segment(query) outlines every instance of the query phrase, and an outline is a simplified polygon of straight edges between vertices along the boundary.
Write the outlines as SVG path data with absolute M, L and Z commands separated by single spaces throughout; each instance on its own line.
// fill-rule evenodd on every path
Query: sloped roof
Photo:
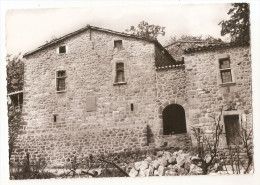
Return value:
M 71 37 L 88 30 L 94 30 L 117 35 L 125 37 L 138 39 L 146 41 L 153 43 L 159 48 L 167 54 L 165 55 L 167 55 L 172 58 L 173 61 L 176 61 L 175 60 L 168 52 L 157 40 L 149 39 L 144 37 L 140 37 L 132 34 L 122 33 L 124 32 L 119 32 L 107 29 L 105 29 L 88 25 L 87 26 L 80 29 L 74 32 L 68 34 L 56 39 L 37 48 L 24 54 L 23 57 L 26 57 L 35 53 L 50 46 L 51 46 L 64 40 Z
M 248 42 L 231 42 L 229 43 L 213 44 L 212 44 L 205 46 L 200 46 L 193 48 L 189 48 L 184 50 L 184 53 L 187 54 L 198 52 L 211 51 L 226 49 L 234 47 L 248 46 L 251 44 Z

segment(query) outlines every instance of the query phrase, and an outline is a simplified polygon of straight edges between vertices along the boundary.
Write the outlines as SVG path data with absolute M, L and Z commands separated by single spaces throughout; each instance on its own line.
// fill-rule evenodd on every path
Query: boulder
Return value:
M 148 169 L 146 169 L 143 171 L 146 177 L 150 176 L 151 175 L 151 171 L 148 167 Z
M 194 175 L 198 175 L 202 174 L 202 169 L 196 165 L 195 164 L 191 164 L 190 167 L 190 169 L 189 174 Z
M 152 161 L 151 157 L 148 157 L 144 160 L 146 161 L 150 164 Z
M 140 170 L 138 176 L 139 177 L 145 177 L 145 172 L 142 170 Z
M 169 163 L 175 163 L 176 161 L 176 156 L 170 156 L 168 160 Z
M 178 172 L 181 167 L 177 164 L 176 164 L 172 166 L 172 169 L 177 172 Z
M 191 162 L 187 161 L 186 163 L 185 161 L 184 168 L 185 170 L 189 171 L 190 169 Z
M 142 162 L 135 162 L 134 165 L 135 170 L 139 170 L 142 164 Z
M 159 176 L 159 174 L 158 170 L 154 170 L 154 176 Z
M 163 156 L 164 152 L 165 151 L 158 151 L 157 153 L 157 157 L 159 157 Z
M 164 168 L 166 166 L 168 162 L 167 161 L 166 157 L 162 157 L 160 162 L 160 166 L 161 164 Z
M 138 171 L 133 168 L 130 170 L 129 176 L 132 177 L 136 177 L 138 175 Z
M 181 167 L 180 169 L 179 167 L 178 174 L 179 175 L 186 175 L 187 173 L 185 169 Z
M 211 161 L 211 156 L 209 155 L 207 155 L 205 161 L 206 159 L 206 163 L 209 163 L 210 159 Z
M 148 168 L 149 166 L 148 167 L 148 162 L 146 161 L 142 161 L 140 166 L 139 167 L 140 170 L 142 171 Z
M 159 159 L 156 160 L 152 162 L 153 167 L 157 169 L 161 162 L 161 160 Z
M 170 170 L 165 171 L 165 176 L 177 176 L 178 175 L 176 171 L 175 173 L 175 170 L 172 169 Z
M 178 165 L 181 166 L 185 163 L 185 159 L 184 154 L 179 154 L 176 159 Z
M 161 165 L 160 165 L 158 169 L 158 172 L 159 176 L 163 176 L 165 173 L 165 167 Z

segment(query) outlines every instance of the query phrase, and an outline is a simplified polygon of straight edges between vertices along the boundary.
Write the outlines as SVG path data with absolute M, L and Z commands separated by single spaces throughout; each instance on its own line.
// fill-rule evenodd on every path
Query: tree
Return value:
M 218 24 L 222 27 L 221 31 L 221 35 L 223 36 L 229 34 L 232 42 L 241 41 L 250 41 L 250 25 L 249 12 L 250 14 L 249 8 L 249 4 L 245 3 L 234 3 L 233 2 L 232 7 L 227 14 L 230 15 L 231 15 L 229 20 L 223 20 Z
M 188 35 L 182 35 L 178 38 L 175 36 L 171 37 L 167 42 L 167 44 L 171 44 L 177 42 L 197 42 L 214 43 L 219 43 L 223 42 L 220 38 L 216 38 L 212 36 L 208 35 L 204 36 L 200 35 L 196 36 Z
M 157 40 L 158 35 L 160 35 L 164 36 L 165 34 L 165 27 L 164 27 L 157 25 L 150 25 L 148 22 L 142 21 L 138 24 L 137 28 L 133 26 L 129 27 L 131 28 L 129 29 L 124 30 L 128 33 L 136 35 L 140 37 L 144 37 L 150 39 Z
M 7 64 L 7 92 L 9 93 L 22 90 L 23 88 L 23 80 L 24 68 L 24 64 L 22 60 L 21 59 L 21 55 L 19 54 L 13 57 L 11 57 L 13 56 L 8 54 L 6 58 Z
M 188 48 L 193 48 L 198 47 L 207 46 L 211 44 L 216 44 L 223 43 L 223 41 L 222 40 L 218 38 L 214 38 L 214 37 L 209 35 L 205 36 L 199 35 L 200 36 L 183 35 L 182 36 L 178 38 L 175 36 L 170 38 L 167 43 L 165 47 L 172 56 L 178 61 L 182 60 L 183 55 L 183 51 Z
M 13 55 L 7 55 L 6 59 L 7 63 L 7 92 L 9 93 L 17 91 L 21 91 L 23 88 L 24 65 L 23 60 L 22 62 L 20 54 L 13 57 L 11 56 Z M 21 118 L 21 110 L 16 108 L 13 104 L 9 104 L 8 107 L 8 119 L 9 139 L 9 158 L 10 160 L 14 147 L 15 141 L 17 137 L 20 128 Z

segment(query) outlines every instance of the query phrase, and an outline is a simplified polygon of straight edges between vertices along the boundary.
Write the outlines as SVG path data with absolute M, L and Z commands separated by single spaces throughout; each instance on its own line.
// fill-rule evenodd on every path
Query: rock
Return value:
M 187 173 L 185 169 L 181 167 L 180 169 L 179 167 L 178 174 L 179 175 L 186 175 Z
M 151 157 L 148 157 L 144 160 L 147 161 L 149 163 L 153 162 L 152 161 Z
M 197 175 L 202 174 L 202 169 L 196 165 L 195 164 L 191 164 L 190 167 L 190 169 L 189 174 L 193 175 Z
M 185 170 L 189 171 L 190 169 L 191 162 L 187 161 L 189 162 L 185 162 L 184 167 Z
M 141 177 L 145 177 L 145 172 L 142 170 L 140 170 L 138 176 Z
M 163 176 L 165 173 L 165 167 L 161 165 L 160 165 L 158 169 L 158 172 L 159 176 Z
M 142 162 L 135 162 L 134 164 L 134 168 L 137 170 L 139 170 L 142 164 Z
M 163 156 L 164 152 L 165 151 L 158 151 L 157 153 L 157 157 L 159 157 Z
M 164 156 L 167 160 L 171 157 L 171 153 L 167 151 L 166 150 L 163 154 L 163 158 Z
M 158 170 L 154 170 L 154 176 L 159 176 Z
M 201 159 L 197 156 L 192 156 L 191 159 L 191 161 L 196 161 Z
M 153 164 L 152 162 L 153 167 L 157 169 L 160 164 L 161 160 L 157 159 L 158 160 L 153 161 Z
M 172 169 L 177 172 L 178 170 L 179 172 L 180 166 L 177 164 L 176 164 L 172 166 Z
M 185 159 L 183 154 L 179 154 L 177 158 L 176 159 L 178 165 L 181 166 L 185 163 Z
M 176 162 L 176 156 L 171 156 L 168 160 L 169 163 L 173 163 Z
M 149 169 L 148 167 L 149 171 L 149 176 L 153 176 L 154 175 L 153 172 L 154 174 L 154 169 L 153 165 L 149 165 Z
M 150 168 L 146 169 L 145 168 L 144 173 L 146 177 L 150 176 L 151 172 L 150 174 L 150 169 L 148 169 Z
M 206 163 L 209 163 L 210 159 L 211 161 L 211 156 L 209 155 L 207 155 L 206 158 Z
M 139 167 L 140 170 L 142 171 L 148 168 L 148 162 L 147 161 L 143 161 Z
M 160 164 L 160 166 L 161 164 L 164 168 L 167 164 L 168 163 L 166 158 L 164 157 L 162 157 Z
M 178 174 L 172 169 L 170 170 L 165 171 L 165 176 L 177 176 Z
M 138 171 L 133 168 L 130 170 L 129 176 L 132 177 L 136 177 L 138 175 Z

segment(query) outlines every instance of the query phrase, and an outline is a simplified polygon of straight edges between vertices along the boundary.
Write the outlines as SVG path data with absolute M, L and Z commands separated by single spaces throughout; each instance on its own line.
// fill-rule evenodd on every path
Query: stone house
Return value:
M 242 123 L 252 124 L 251 77 L 251 67 L 250 48 L 248 43 L 225 44 L 187 49 L 184 53 L 184 59 L 176 61 L 162 45 L 156 41 L 135 36 L 95 27 L 89 25 L 77 31 L 50 42 L 24 55 L 25 61 L 23 100 L 23 121 L 22 126 L 12 160 L 22 159 L 28 151 L 33 158 L 45 157 L 54 166 L 62 165 L 67 159 L 74 155 L 83 156 L 92 153 L 119 152 L 128 149 L 139 148 L 144 149 L 152 147 L 169 146 L 185 148 L 194 144 L 191 130 L 193 126 L 203 128 L 207 134 L 212 132 L 214 122 L 210 115 L 220 113 L 220 107 L 224 106 L 221 124 L 226 128 L 220 143 L 225 147 L 236 141 L 236 132 Z

